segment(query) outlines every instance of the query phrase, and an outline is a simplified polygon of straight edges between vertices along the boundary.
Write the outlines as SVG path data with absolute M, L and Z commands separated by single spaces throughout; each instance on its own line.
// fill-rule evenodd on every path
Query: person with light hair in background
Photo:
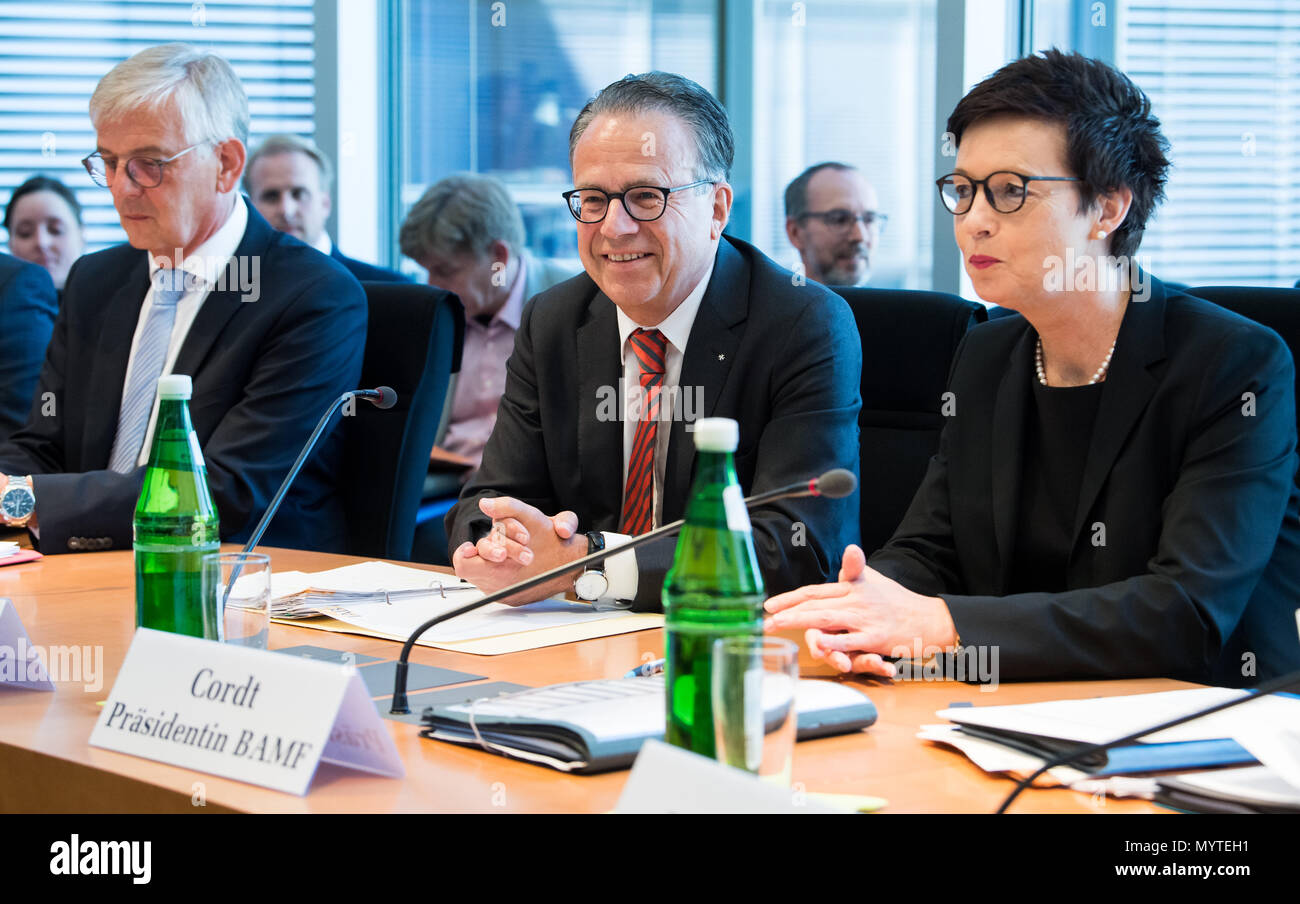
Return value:
M 427 284 L 456 293 L 464 308 L 465 332 L 461 369 L 453 391 L 450 418 L 439 449 L 477 468 L 494 425 L 506 380 L 506 361 L 511 352 L 525 302 L 535 295 L 574 275 L 559 265 L 531 256 L 525 249 L 525 231 L 520 211 L 504 185 L 493 177 L 469 173 L 451 174 L 426 190 L 409 211 L 400 229 L 400 251 L 427 271 Z
M 95 183 L 108 188 L 129 242 L 84 256 L 73 266 L 37 388 L 37 397 L 53 399 L 53 407 L 34 405 L 25 425 L 0 446 L 0 510 L 8 527 L 29 527 L 44 553 L 130 547 L 133 513 L 152 443 L 158 377 L 172 373 L 192 376 L 191 414 L 219 514 L 222 540 L 246 540 L 324 409 L 358 380 L 368 319 L 364 293 L 344 267 L 272 228 L 238 193 L 249 127 L 248 99 L 230 64 L 217 54 L 175 42 L 145 49 L 113 67 L 98 83 L 88 107 L 98 147 L 82 161 Z M 341 449 L 338 434 L 327 436 L 303 470 L 265 538 L 267 544 L 333 550 L 345 539 L 343 513 L 335 491 Z
M 406 277 L 394 271 L 348 257 L 334 244 L 325 228 L 332 206 L 333 167 L 330 160 L 314 142 L 297 135 L 284 133 L 267 136 L 250 155 L 244 177 L 245 187 L 254 206 L 277 229 L 295 237 L 338 261 L 360 281 L 409 282 Z

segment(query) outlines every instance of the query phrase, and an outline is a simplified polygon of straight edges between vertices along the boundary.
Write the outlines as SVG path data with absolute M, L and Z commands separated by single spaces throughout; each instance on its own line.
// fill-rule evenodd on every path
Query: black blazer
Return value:
M 703 410 L 697 415 L 733 417 L 741 426 L 735 466 L 746 495 L 804 480 L 836 467 L 858 471 L 861 347 L 853 317 L 843 299 L 819 284 L 792 285 L 792 275 L 748 244 L 725 236 L 690 334 L 679 381 L 683 388 L 703 386 Z M 585 273 L 538 294 L 524 309 L 494 430 L 486 446 L 482 464 L 446 518 L 450 549 L 486 533 L 491 523 L 478 509 L 479 497 L 509 494 L 550 514 L 569 509 L 577 513 L 581 530 L 617 531 L 622 503 L 623 422 L 598 416 L 599 402 L 623 377 L 615 306 Z M 836 570 L 842 549 L 859 534 L 856 495 L 841 499 L 787 499 L 752 512 L 756 552 L 769 594 L 824 580 Z M 682 419 L 672 423 L 662 498 L 663 521 L 681 519 L 689 496 L 695 458 L 693 439 Z M 639 578 L 636 609 L 659 610 L 662 584 L 675 550 L 674 537 L 636 550 Z
M 1102 395 L 1078 499 L 1066 592 L 1006 594 L 1014 564 L 1025 413 L 1032 389 L 1036 333 L 1020 315 L 974 327 L 959 348 L 949 382 L 957 403 L 923 483 L 897 532 L 869 564 L 915 591 L 945 598 L 963 645 L 998 645 L 1002 679 L 1165 677 L 1240 687 L 1300 667 L 1300 650 L 1294 612 L 1300 597 L 1300 511 L 1294 477 L 1297 469 L 1293 358 L 1274 331 L 1152 279 L 1149 299 L 1128 304 Z
M 193 376 L 192 419 L 203 452 L 224 540 L 245 541 L 316 423 L 331 402 L 359 380 L 367 323 L 366 299 L 360 285 L 342 267 L 292 237 L 276 231 L 248 204 L 248 225 L 223 283 L 206 297 L 182 345 L 173 372 Z M 123 475 L 108 470 L 132 339 L 149 285 L 147 253 L 124 244 L 82 257 L 72 269 L 26 425 L 0 446 L 0 469 L 9 474 L 33 474 L 42 553 L 131 546 L 133 516 L 144 468 Z M 342 510 L 335 493 L 341 449 L 336 432 L 325 437 L 303 469 L 265 538 L 266 544 L 337 551 L 345 543 Z M 53 407 L 43 403 L 44 393 L 52 393 Z
M 30 408 L 37 379 L 51 334 L 58 306 L 54 286 L 49 275 L 43 268 L 10 255 L 0 253 L 0 440 L 6 438 L 23 423 Z

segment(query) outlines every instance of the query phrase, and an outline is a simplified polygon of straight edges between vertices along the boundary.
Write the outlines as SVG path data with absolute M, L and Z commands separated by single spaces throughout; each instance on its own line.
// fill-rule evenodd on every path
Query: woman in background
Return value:
M 85 246 L 81 209 L 74 194 L 59 180 L 41 174 L 28 179 L 14 191 L 5 210 L 3 224 L 8 233 L 8 248 L 15 257 L 40 265 L 49 273 L 57 291 L 61 294 L 71 266 L 83 252 Z

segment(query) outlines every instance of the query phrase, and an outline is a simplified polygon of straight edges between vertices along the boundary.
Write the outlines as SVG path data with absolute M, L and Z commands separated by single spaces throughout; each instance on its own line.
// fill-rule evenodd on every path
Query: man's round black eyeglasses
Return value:
M 666 209 L 670 194 L 699 186 L 717 184 L 712 180 L 701 180 L 684 185 L 675 187 L 646 186 L 633 186 L 622 192 L 608 192 L 593 188 L 573 189 L 562 194 L 571 213 L 580 222 L 590 224 L 602 222 L 609 210 L 610 202 L 615 199 L 619 200 L 630 217 L 641 222 L 654 221 L 661 217 Z

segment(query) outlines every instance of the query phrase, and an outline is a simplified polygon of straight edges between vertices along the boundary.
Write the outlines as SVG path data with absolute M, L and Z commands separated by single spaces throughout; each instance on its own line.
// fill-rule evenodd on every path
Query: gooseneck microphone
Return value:
M 365 399 L 381 409 L 389 409 L 396 403 L 397 395 L 391 387 L 381 386 L 374 389 L 365 389 L 346 392 L 334 401 L 320 420 L 296 459 L 242 551 L 246 553 L 251 552 L 260 541 L 271 520 L 277 511 L 289 488 L 325 430 L 333 414 L 348 401 L 355 398 Z
M 379 386 L 374 389 L 360 390 L 345 394 L 345 397 L 349 395 L 369 401 L 376 407 L 382 410 L 392 409 L 397 400 L 397 395 L 391 387 L 385 386 Z
M 840 468 L 828 471 L 818 477 L 804 482 L 800 482 L 752 496 L 745 500 L 745 504 L 750 507 L 778 499 L 794 497 L 817 496 L 829 498 L 842 498 L 848 496 L 856 489 L 857 479 L 851 471 Z
M 408 659 L 418 638 L 431 628 L 450 619 L 541 585 L 562 576 L 601 562 L 612 555 L 630 550 L 678 532 L 685 526 L 685 519 L 680 519 L 638 536 L 621 545 L 597 551 L 574 561 L 558 566 L 430 619 L 415 629 L 404 644 L 396 668 L 390 714 L 404 715 L 410 712 L 407 694 Z M 747 511 L 757 505 L 778 499 L 817 496 L 829 498 L 842 498 L 851 494 L 857 486 L 857 477 L 848 469 L 833 469 L 816 478 L 752 496 L 744 500 Z
M 1114 747 L 1136 741 L 1143 737 L 1276 693 L 1282 692 L 1294 687 L 1300 687 L 1300 672 L 1293 672 L 1260 685 L 1246 696 L 1232 699 L 1127 735 L 1111 741 L 1081 746 L 1049 761 L 1026 778 L 1020 781 L 999 807 L 995 814 L 1003 814 L 1024 789 L 1030 786 L 1033 781 L 1050 769 L 1070 763 L 1093 754 L 1104 752 Z

